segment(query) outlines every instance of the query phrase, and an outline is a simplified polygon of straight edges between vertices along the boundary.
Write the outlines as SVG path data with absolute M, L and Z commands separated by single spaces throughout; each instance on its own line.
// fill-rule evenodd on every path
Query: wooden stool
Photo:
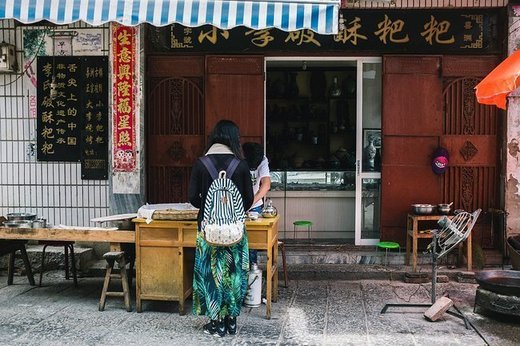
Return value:
M 35 283 L 30 264 L 26 250 L 25 245 L 28 242 L 24 240 L 0 240 L 0 256 L 9 254 L 8 271 L 8 280 L 7 284 L 12 286 L 14 279 L 14 273 L 15 255 L 16 251 L 20 251 L 25 266 L 27 278 L 28 278 L 30 285 L 35 285 Z
M 109 252 L 104 254 L 103 256 L 107 262 L 106 271 L 103 288 L 99 304 L 99 311 L 104 311 L 106 299 L 107 296 L 124 297 L 124 301 L 126 308 L 126 310 L 130 312 L 132 309 L 130 303 L 130 298 L 128 280 L 126 269 L 126 264 L 125 255 L 123 251 L 117 252 Z M 111 278 L 117 278 L 121 280 L 122 286 L 123 291 L 108 291 L 109 286 Z M 117 262 L 120 270 L 118 274 L 112 274 L 115 262 Z
M 284 242 L 279 240 L 278 239 L 278 243 L 277 243 L 282 255 L 282 259 L 284 275 L 285 286 L 283 287 L 287 288 L 288 286 L 288 275 L 286 263 L 286 259 Z
M 42 279 L 44 270 L 45 258 L 45 251 L 48 246 L 54 246 L 58 247 L 63 246 L 64 248 L 65 262 L 65 277 L 68 281 L 70 277 L 69 272 L 69 251 L 70 253 L 71 267 L 73 278 L 75 288 L 78 286 L 74 250 L 74 241 L 39 241 L 39 245 L 43 245 L 41 267 L 40 271 L 39 286 L 42 286 Z

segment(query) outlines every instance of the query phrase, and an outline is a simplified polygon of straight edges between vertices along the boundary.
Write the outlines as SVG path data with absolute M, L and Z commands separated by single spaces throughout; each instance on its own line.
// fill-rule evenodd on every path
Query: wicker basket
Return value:
M 198 210 L 179 210 L 169 209 L 167 210 L 157 210 L 152 214 L 152 219 L 157 220 L 172 220 L 176 221 L 183 220 L 197 220 Z

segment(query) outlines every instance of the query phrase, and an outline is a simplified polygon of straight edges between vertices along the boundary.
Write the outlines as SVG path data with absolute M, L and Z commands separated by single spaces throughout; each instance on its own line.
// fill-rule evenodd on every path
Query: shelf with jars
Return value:
M 266 133 L 267 155 L 270 161 L 271 169 L 314 170 L 335 170 L 339 169 L 354 170 L 355 160 L 355 138 L 356 94 L 355 69 L 328 70 L 322 69 L 301 71 L 287 70 L 268 70 L 266 86 Z

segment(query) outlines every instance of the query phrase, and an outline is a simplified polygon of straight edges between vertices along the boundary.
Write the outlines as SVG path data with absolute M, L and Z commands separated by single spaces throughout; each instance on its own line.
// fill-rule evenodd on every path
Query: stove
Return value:
M 508 315 L 519 316 L 520 318 L 520 297 L 516 296 L 511 296 L 499 294 L 479 287 L 477 289 L 475 300 L 474 311 L 477 306 L 496 312 Z
M 475 279 L 480 285 L 477 289 L 475 300 L 475 309 L 477 305 L 492 311 L 509 315 L 520 316 L 520 271 L 504 270 L 494 270 L 490 271 L 483 271 L 476 274 Z

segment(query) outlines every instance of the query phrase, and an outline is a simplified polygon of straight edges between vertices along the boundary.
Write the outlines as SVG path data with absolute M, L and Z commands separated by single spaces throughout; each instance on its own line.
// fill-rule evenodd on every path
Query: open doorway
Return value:
M 365 229 L 365 235 L 377 241 L 379 237 L 379 194 L 367 193 L 367 188 L 380 190 L 380 157 L 381 153 L 380 132 L 380 71 L 370 74 L 364 73 L 363 59 L 354 58 L 336 59 L 313 58 L 266 58 L 265 123 L 266 153 L 269 159 L 272 176 L 272 189 L 270 195 L 281 214 L 281 237 L 287 240 L 321 242 L 364 243 L 361 231 Z M 379 78 L 379 89 L 375 96 L 370 90 L 373 101 L 379 104 L 378 111 L 371 105 L 366 106 L 370 113 L 369 120 L 363 120 L 363 94 L 368 92 L 363 82 L 366 77 Z M 363 145 L 368 146 L 368 134 L 375 139 L 379 133 L 379 142 L 375 143 L 374 154 L 363 161 Z M 312 230 L 294 227 L 293 222 L 306 219 L 312 222 Z M 369 176 L 363 176 L 363 172 L 367 172 Z M 376 120 L 372 119 L 377 112 Z

